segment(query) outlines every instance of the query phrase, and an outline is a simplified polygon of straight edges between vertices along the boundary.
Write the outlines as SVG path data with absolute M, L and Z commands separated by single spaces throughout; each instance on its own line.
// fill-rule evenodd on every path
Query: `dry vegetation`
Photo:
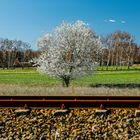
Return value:
M 78 96 L 78 95 L 82 96 L 86 95 L 91 96 L 104 96 L 102 95 L 109 96 L 111 95 L 116 96 L 140 96 L 140 88 L 114 88 L 100 87 L 96 88 L 86 87 L 74 87 L 72 86 L 68 88 L 65 88 L 60 86 L 54 87 L 36 86 L 24 86 L 24 89 L 22 85 L 14 85 L 12 84 L 8 85 L 4 84 L 0 84 L 0 96 L 35 96 L 57 96 L 55 95 L 62 96 L 71 96 L 75 95 Z

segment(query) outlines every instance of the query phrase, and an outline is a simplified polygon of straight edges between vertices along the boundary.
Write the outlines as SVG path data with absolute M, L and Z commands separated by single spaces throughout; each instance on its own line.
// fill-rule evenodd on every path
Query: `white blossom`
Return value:
M 86 24 L 82 21 L 78 21 L 73 24 L 67 23 L 68 22 L 63 22 L 60 26 L 56 27 L 56 28 L 52 34 L 47 34 L 41 38 L 40 39 L 38 43 L 38 47 L 42 49 L 42 54 L 39 59 L 38 62 L 39 66 L 38 69 L 39 71 L 53 76 L 61 79 L 65 81 L 66 83 L 65 79 L 70 80 L 75 79 L 75 78 L 87 75 L 92 74 L 94 69 L 97 64 L 96 59 L 97 61 L 97 56 L 100 50 L 100 40 L 93 31 L 89 28 L 87 24 Z

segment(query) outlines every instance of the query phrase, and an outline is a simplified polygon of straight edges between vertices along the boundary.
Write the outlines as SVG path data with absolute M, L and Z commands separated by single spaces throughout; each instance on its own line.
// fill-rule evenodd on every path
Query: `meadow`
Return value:
M 10 69 L 0 69 L 0 95 L 47 95 L 66 95 L 70 93 L 72 95 L 90 95 L 97 94 L 102 95 L 119 94 L 117 93 L 124 95 L 130 94 L 131 95 L 135 94 L 136 95 L 140 95 L 140 70 L 133 67 L 130 71 L 124 68 L 123 70 L 118 70 L 116 71 L 111 68 L 107 71 L 105 70 L 101 70 L 94 72 L 93 76 L 83 77 L 79 78 L 71 82 L 70 88 L 66 88 L 62 87 L 62 82 L 59 80 L 51 77 L 47 75 L 39 74 L 41 73 L 37 72 L 35 68 L 23 68 L 25 69 L 17 68 L 12 70 Z

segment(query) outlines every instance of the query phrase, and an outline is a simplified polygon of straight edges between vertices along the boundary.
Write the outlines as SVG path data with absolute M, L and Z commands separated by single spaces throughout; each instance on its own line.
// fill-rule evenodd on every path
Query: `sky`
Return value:
M 89 24 L 93 31 L 94 31 L 99 35 L 106 35 L 115 31 L 120 30 L 128 32 L 135 36 L 135 41 L 139 46 L 140 44 L 140 0 L 0 0 L 0 38 L 4 38 L 22 40 L 22 41 L 30 43 L 33 49 L 37 50 L 37 40 L 46 33 L 54 30 L 56 26 L 60 25 L 62 21 L 66 21 L 72 23 L 78 20 L 81 20 Z

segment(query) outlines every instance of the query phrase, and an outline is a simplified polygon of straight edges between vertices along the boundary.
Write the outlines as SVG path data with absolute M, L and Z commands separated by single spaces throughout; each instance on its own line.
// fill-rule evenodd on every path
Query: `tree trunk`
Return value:
M 118 70 L 119 63 L 118 65 L 119 62 L 118 57 L 119 56 L 117 51 L 116 58 L 116 70 Z
M 106 70 L 108 70 L 109 65 L 110 61 L 110 57 L 111 53 L 109 48 L 109 51 L 107 61 Z
M 103 61 L 103 57 L 102 55 L 101 63 L 102 71 L 103 69 L 103 65 L 104 65 Z
M 120 70 L 122 70 L 122 56 L 120 54 L 119 62 L 120 66 Z
M 63 80 L 63 86 L 68 87 L 69 87 L 70 82 L 70 78 L 68 77 L 64 77 Z
M 112 51 L 111 64 L 112 67 L 113 65 L 114 67 L 114 51 Z M 113 67 L 112 68 L 113 71 Z
M 128 70 L 130 70 L 130 58 L 128 56 L 128 63 L 127 61 L 128 66 Z
M 7 58 L 8 56 L 7 61 L 7 69 L 11 68 L 10 67 L 10 53 L 9 50 L 7 56 L 8 54 Z

